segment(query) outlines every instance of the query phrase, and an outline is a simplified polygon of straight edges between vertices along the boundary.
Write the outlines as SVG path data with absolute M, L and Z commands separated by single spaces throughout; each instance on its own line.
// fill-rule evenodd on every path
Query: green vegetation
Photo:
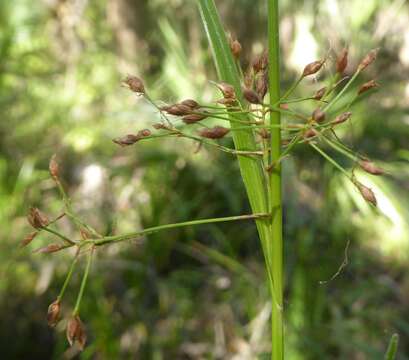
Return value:
M 407 107 L 407 44 L 403 35 L 407 4 L 399 1 L 369 2 L 349 1 L 345 12 L 346 1 L 308 3 L 282 1 L 280 10 L 281 34 L 281 72 L 278 63 L 278 45 L 271 33 L 278 33 L 277 3 L 242 1 L 233 8 L 219 4 L 220 18 L 212 1 L 199 1 L 203 18 L 214 19 L 207 31 L 219 69 L 216 75 L 195 4 L 162 1 L 129 3 L 125 1 L 47 2 L 34 6 L 26 0 L 0 4 L 0 105 L 5 115 L 0 123 L 0 188 L 1 254 L 0 309 L 4 326 L 0 328 L 1 344 L 5 358 L 59 358 L 68 350 L 64 333 L 70 313 L 71 338 L 84 339 L 83 326 L 89 339 L 81 358 L 141 358 L 146 359 L 187 358 L 269 358 L 273 339 L 273 359 L 282 355 L 281 310 L 269 302 L 271 294 L 285 309 L 285 352 L 288 359 L 345 358 L 407 358 L 405 335 L 408 331 L 406 292 L 408 211 L 407 206 Z M 118 86 L 128 73 L 143 75 L 149 98 L 174 103 L 190 97 L 208 105 L 219 91 L 208 80 L 231 82 L 242 105 L 239 73 L 225 39 L 225 28 L 242 43 L 241 65 L 245 68 L 269 44 L 270 101 L 265 114 L 254 115 L 246 111 L 207 109 L 215 114 L 205 122 L 210 128 L 231 121 L 230 135 L 219 141 L 201 139 L 193 132 L 164 134 L 165 130 L 133 146 L 120 148 L 110 139 L 121 141 L 160 120 L 157 110 L 146 102 Z M 334 121 L 348 109 L 354 116 L 337 127 L 337 138 L 330 133 L 331 124 L 319 125 L 308 139 L 303 135 L 307 128 L 291 129 L 287 118 L 314 111 L 313 93 L 325 86 L 329 89 L 339 80 L 332 64 L 346 43 L 349 47 L 348 86 L 323 93 L 331 101 L 324 106 L 327 121 Z M 46 226 L 25 249 L 18 245 L 31 230 L 25 219 L 31 204 L 51 217 L 66 213 L 54 226 Z M 256 143 L 246 121 L 271 113 L 271 124 L 251 124 L 255 132 L 271 129 L 272 159 L 265 155 L 266 143 Z M 282 284 L 281 251 L 281 216 L 268 214 L 280 204 L 280 168 L 285 180 L 283 184 L 285 272 Z M 56 325 L 55 331 L 46 328 L 47 306 L 57 299 L 52 311 L 60 307 L 65 319 Z M 381 49 L 376 63 L 354 76 L 354 71 L 365 54 L 378 45 Z M 363 154 L 387 171 L 384 177 L 373 177 L 362 170 Z M 318 59 L 328 59 L 318 74 L 299 81 L 304 65 Z M 60 166 L 57 185 L 48 173 L 49 158 L 57 151 Z M 356 96 L 359 86 L 375 78 L 382 88 Z M 51 254 L 30 254 L 33 249 L 49 253 L 51 242 L 68 249 Z M 77 254 L 72 247 L 79 238 L 80 227 L 85 251 Z M 370 203 L 370 195 L 361 183 L 374 191 L 378 204 L 377 211 Z M 385 355 L 386 341 L 395 331 L 401 335 L 397 354 L 397 335 L 393 335 Z M 262 246 L 250 221 L 255 218 Z M 273 331 L 270 335 L 268 323 L 272 308 Z M 286 143 L 280 155 L 280 134 Z M 278 108 L 280 98 L 289 108 Z M 213 225 L 215 217 L 227 222 Z M 242 31 L 243 13 L 248 26 Z

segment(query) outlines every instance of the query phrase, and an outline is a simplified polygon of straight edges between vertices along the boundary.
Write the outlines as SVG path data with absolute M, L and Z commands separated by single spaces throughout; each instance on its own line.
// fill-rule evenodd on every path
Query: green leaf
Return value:
M 209 43 L 212 49 L 214 60 L 220 81 L 226 82 L 234 86 L 237 98 L 243 105 L 243 100 L 238 71 L 232 55 L 225 31 L 221 23 L 219 15 L 213 0 L 198 0 L 199 7 L 202 20 Z M 262 213 L 267 212 L 267 185 L 265 181 L 260 158 L 256 159 L 245 157 L 239 157 L 238 159 L 242 178 L 245 185 L 250 204 L 254 213 Z M 255 138 L 250 126 L 249 129 L 243 129 L 233 132 L 233 138 L 236 150 L 256 150 L 256 145 Z M 265 220 L 257 220 L 256 222 L 267 262 L 269 258 L 267 244 L 269 237 L 269 222 Z M 249 120 L 247 115 L 234 115 L 241 120 Z M 232 122 L 230 127 L 234 128 L 242 125 Z

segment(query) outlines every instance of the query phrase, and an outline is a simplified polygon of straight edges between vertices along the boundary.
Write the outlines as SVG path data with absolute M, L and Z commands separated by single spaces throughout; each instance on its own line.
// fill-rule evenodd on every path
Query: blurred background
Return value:
M 51 216 L 60 214 L 63 204 L 48 173 L 48 160 L 57 151 L 61 163 L 64 183 L 79 214 L 103 233 L 123 233 L 159 224 L 250 212 L 236 162 L 230 156 L 205 147 L 196 153 L 194 143 L 179 139 L 145 142 L 123 149 L 110 142 L 112 138 L 147 127 L 158 119 L 155 109 L 119 85 L 127 74 L 141 75 L 152 98 L 171 102 L 189 98 L 211 100 L 215 92 L 208 81 L 217 79 L 195 1 L 175 0 L 16 0 L 0 2 L 0 335 L 0 346 L 3 359 L 67 359 L 64 320 L 53 330 L 46 326 L 47 306 L 57 297 L 73 254 L 69 252 L 50 255 L 32 254 L 32 250 L 50 242 L 51 238 L 41 233 L 28 248 L 20 249 L 18 244 L 30 230 L 25 217 L 32 204 Z M 365 53 L 376 46 L 381 48 L 377 62 L 360 78 L 361 82 L 376 78 L 382 88 L 354 105 L 354 125 L 343 125 L 339 132 L 343 140 L 387 169 L 388 175 L 377 179 L 356 171 L 358 178 L 376 192 L 380 211 L 373 211 L 346 179 L 307 147 L 300 147 L 284 164 L 286 293 L 285 292 L 287 359 L 382 359 L 391 334 L 397 331 L 401 337 L 398 360 L 409 359 L 409 224 L 408 209 L 409 142 L 409 6 L 406 0 L 281 0 L 282 86 L 288 87 L 308 62 L 329 55 L 331 59 L 346 44 L 350 49 L 349 75 Z M 78 359 L 268 359 L 269 344 L 269 297 L 265 282 L 263 259 L 254 225 L 250 222 L 202 226 L 171 231 L 98 250 L 80 313 L 88 331 L 88 345 Z M 243 66 L 266 45 L 266 8 L 263 0 L 216 1 L 226 27 L 243 44 Z M 74 306 L 84 264 L 82 260 L 63 300 L 63 312 L 66 316 Z M 319 77 L 302 83 L 295 96 L 314 94 L 333 70 L 330 64 Z M 79 236 L 67 220 L 60 221 L 59 228 L 70 236 Z M 348 169 L 354 165 L 334 153 L 334 157 Z

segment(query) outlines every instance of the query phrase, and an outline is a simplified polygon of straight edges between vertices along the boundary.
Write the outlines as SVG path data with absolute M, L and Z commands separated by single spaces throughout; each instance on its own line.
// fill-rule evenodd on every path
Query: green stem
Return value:
M 92 260 L 92 258 L 94 250 L 94 246 L 93 245 L 88 255 L 87 263 L 86 266 L 82 280 L 79 293 L 77 299 L 73 312 L 73 316 L 78 315 L 81 303 L 85 288 L 89 273 Z
M 311 146 L 321 155 L 328 161 L 338 169 L 349 178 L 351 179 L 351 175 L 340 165 L 333 159 L 327 154 L 317 146 L 311 142 L 308 144 Z
M 333 140 L 325 135 L 323 135 L 323 138 L 328 145 L 329 145 L 335 150 L 343 154 L 355 162 L 359 161 L 359 157 L 354 154 L 350 149 L 346 148 L 345 147 L 345 146 Z
M 106 238 L 95 240 L 88 240 L 88 242 L 93 244 L 99 246 L 111 243 L 115 243 L 124 241 L 128 240 L 132 240 L 141 236 L 150 234 L 165 230 L 183 227 L 215 223 L 236 221 L 256 219 L 268 218 L 271 214 L 262 213 L 258 214 L 243 215 L 226 217 L 195 220 L 177 223 L 156 226 L 139 231 L 121 235 L 105 237 Z
M 324 113 L 325 112 L 329 112 L 329 111 L 344 94 L 351 85 L 353 83 L 360 73 L 360 72 L 361 71 L 357 70 L 341 91 L 323 108 Z
M 272 266 L 271 271 L 272 277 L 270 285 L 272 296 L 272 350 L 271 359 L 278 360 L 284 359 L 283 311 L 283 249 L 282 224 L 281 165 L 279 161 L 281 154 L 281 131 L 273 126 L 281 124 L 280 112 L 271 112 L 270 116 L 271 132 L 271 159 L 270 164 L 277 164 L 269 173 L 269 189 L 270 197 L 269 199 L 270 211 L 272 215 L 269 245 L 270 250 L 269 253 L 270 260 L 266 266 Z M 279 17 L 278 0 L 268 0 L 268 33 L 269 45 L 269 83 L 270 105 L 272 107 L 280 101 L 280 68 Z M 287 92 L 282 99 L 286 99 L 301 81 L 301 77 Z
M 94 229 L 90 226 L 84 223 L 75 215 L 71 205 L 71 202 L 64 188 L 59 180 L 56 181 L 58 189 L 63 199 L 63 200 L 65 207 L 65 214 L 70 218 L 71 218 L 78 228 L 81 229 L 83 228 L 86 229 L 92 234 L 97 237 L 101 237 L 101 235 Z
M 69 239 L 62 234 L 57 231 L 52 229 L 48 227 L 43 227 L 45 228 L 41 228 L 45 231 L 53 234 L 57 236 L 62 239 L 62 240 L 68 244 L 73 245 L 75 245 L 75 242 Z
M 284 103 L 287 98 L 291 95 L 300 83 L 302 81 L 303 77 L 301 75 L 291 86 L 281 98 L 279 97 L 274 103 L 270 103 L 273 105 L 274 104 Z M 271 3 L 271 0 L 269 0 L 269 3 Z
M 215 142 L 204 139 L 200 137 L 188 134 L 180 130 L 175 128 L 174 130 L 170 130 L 169 134 L 164 134 L 152 135 L 141 138 L 139 141 L 147 140 L 165 137 L 178 137 L 191 139 L 202 143 L 208 145 L 215 147 L 223 152 L 239 156 L 261 156 L 264 154 L 260 151 L 254 150 L 255 151 L 249 150 L 237 150 L 226 147 Z M 249 127 L 243 127 L 247 129 Z
M 66 289 L 69 283 L 73 273 L 73 271 L 77 262 L 79 253 L 78 250 L 71 264 L 62 288 L 61 289 L 57 299 L 58 300 L 60 301 L 62 299 Z

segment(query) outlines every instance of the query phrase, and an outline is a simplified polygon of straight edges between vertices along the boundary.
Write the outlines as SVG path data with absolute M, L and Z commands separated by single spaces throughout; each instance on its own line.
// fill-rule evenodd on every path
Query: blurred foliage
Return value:
M 231 157 L 203 148 L 197 155 L 191 142 L 172 140 L 146 143 L 120 150 L 109 140 L 132 129 L 140 129 L 157 117 L 154 110 L 119 86 L 121 78 L 128 73 L 142 74 L 152 97 L 170 101 L 190 97 L 207 101 L 213 92 L 208 82 L 216 77 L 194 2 L 154 0 L 45 0 L 38 2 L 18 0 L 0 2 L 0 183 L 0 345 L 4 359 L 60 359 L 67 348 L 63 321 L 55 331 L 47 329 L 45 315 L 48 304 L 56 298 L 73 254 L 33 255 L 29 251 L 50 241 L 47 235 L 38 236 L 29 250 L 19 248 L 19 242 L 30 230 L 24 218 L 30 205 L 36 205 L 49 214 L 57 215 L 63 207 L 47 171 L 49 157 L 57 151 L 63 165 L 63 178 L 77 210 L 102 233 L 120 233 L 158 224 L 197 218 L 246 213 L 248 209 L 237 166 Z M 409 6 L 405 0 L 342 0 L 296 1 L 282 0 L 282 87 L 289 86 L 305 63 L 340 50 L 346 44 L 350 46 L 351 70 L 364 53 L 375 46 L 382 48 L 377 64 L 365 75 L 381 82 L 382 88 L 354 105 L 354 125 L 345 124 L 340 134 L 343 140 L 377 161 L 389 172 L 386 177 L 373 179 L 356 171 L 358 177 L 376 191 L 380 211 L 374 214 L 339 173 L 312 152 L 302 147 L 284 163 L 285 203 L 287 345 L 288 359 L 382 359 L 392 332 L 401 334 L 397 359 L 409 359 L 409 294 L 408 267 L 409 83 Z M 249 223 L 197 227 L 157 234 L 130 244 L 115 245 L 98 252 L 81 313 L 89 334 L 89 344 L 80 359 L 251 359 L 268 354 L 268 293 L 264 283 L 263 261 L 254 227 Z M 243 43 L 243 66 L 265 45 L 265 5 L 263 1 L 218 2 L 227 29 Z M 77 271 L 62 307 L 66 315 L 72 308 L 81 278 Z M 326 80 L 321 76 L 300 86 L 298 95 L 314 93 Z M 78 236 L 68 222 L 61 222 L 65 232 Z M 332 279 L 345 259 L 348 264 Z

